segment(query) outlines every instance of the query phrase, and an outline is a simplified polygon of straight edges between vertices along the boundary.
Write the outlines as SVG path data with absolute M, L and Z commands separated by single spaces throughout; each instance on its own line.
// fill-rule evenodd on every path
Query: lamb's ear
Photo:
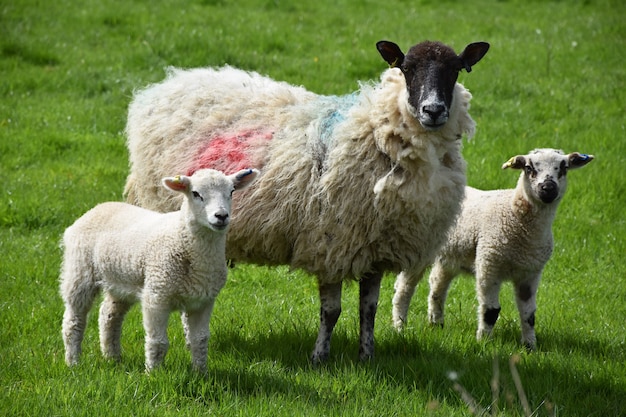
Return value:
M 174 191 L 183 192 L 188 190 L 190 183 L 189 177 L 180 175 L 174 177 L 167 177 L 162 179 L 162 184 L 167 188 Z
M 390 41 L 380 40 L 376 45 L 377 49 L 383 58 L 389 65 L 392 68 L 397 67 L 399 68 L 403 62 L 405 56 L 398 45 Z
M 579 168 L 584 166 L 590 162 L 594 159 L 594 155 L 582 154 L 577 152 L 573 152 L 568 155 L 569 165 L 569 169 L 574 169 Z
M 489 49 L 490 44 L 485 42 L 475 42 L 467 45 L 463 52 L 459 56 L 463 67 L 468 73 L 472 71 L 472 66 L 474 65 L 482 59 Z
M 525 156 L 521 155 L 518 155 L 511 158 L 505 163 L 503 164 L 501 168 L 504 169 L 508 168 L 519 169 L 523 169 L 526 164 L 526 160 Z
M 244 169 L 230 176 L 234 184 L 235 190 L 241 190 L 246 188 L 253 183 L 256 179 L 260 172 L 255 169 Z

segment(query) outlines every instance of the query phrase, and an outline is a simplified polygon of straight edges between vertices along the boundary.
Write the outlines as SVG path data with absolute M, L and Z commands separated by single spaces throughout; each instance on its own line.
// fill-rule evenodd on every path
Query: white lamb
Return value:
M 449 47 L 438 42 L 423 42 L 411 48 L 405 56 L 396 44 L 383 40 L 377 44 L 379 52 L 392 68 L 384 71 L 378 84 L 363 84 L 358 92 L 343 96 L 325 96 L 232 67 L 171 70 L 167 79 L 136 94 L 129 108 L 127 130 L 131 169 L 125 188 L 128 202 L 157 210 L 169 210 L 176 203 L 151 184 L 152 179 L 174 169 L 187 173 L 209 167 L 231 172 L 245 166 L 257 166 L 264 172 L 254 186 L 234 199 L 233 207 L 234 222 L 227 239 L 226 256 L 235 261 L 272 265 L 286 264 L 317 276 L 320 296 L 320 328 L 311 360 L 324 361 L 329 355 L 331 334 L 341 311 L 342 280 L 360 279 L 360 359 L 369 359 L 374 353 L 374 323 L 382 273 L 431 263 L 460 207 L 466 179 L 464 161 L 461 154 L 461 137 L 473 135 L 476 126 L 468 113 L 470 93 L 456 81 L 460 70 L 470 70 L 485 54 L 490 46 L 483 42 L 471 43 L 458 55 Z
M 461 272 L 475 273 L 478 304 L 478 324 L 477 339 L 490 335 L 500 313 L 499 293 L 504 280 L 513 282 L 521 323 L 522 343 L 531 350 L 536 348 L 535 324 L 536 294 L 543 269 L 552 254 L 553 246 L 552 225 L 560 202 L 566 190 L 568 170 L 582 167 L 594 159 L 592 155 L 573 153 L 566 155 L 561 151 L 550 149 L 537 149 L 526 155 L 519 155 L 510 159 L 502 168 L 523 169 L 515 189 L 484 191 L 467 187 L 463 207 L 455 226 L 450 231 L 447 244 L 443 247 L 430 272 L 429 317 L 430 323 L 443 325 L 445 300 L 451 281 Z M 401 329 L 406 321 L 408 307 L 416 285 L 421 278 L 421 273 L 405 271 L 397 277 L 393 305 L 393 320 L 396 328 Z
M 206 368 L 210 318 L 216 297 L 226 281 L 227 271 L 225 256 L 226 231 L 230 221 L 232 191 L 248 187 L 258 175 L 258 170 L 249 169 L 227 176 L 215 169 L 198 170 L 193 176 L 166 177 L 161 182 L 170 190 L 181 193 L 185 197 L 180 210 L 164 214 L 137 207 L 126 203 L 112 202 L 100 204 L 85 214 L 65 231 L 63 239 L 64 252 L 60 289 L 65 305 L 62 333 L 66 351 L 66 363 L 71 366 L 78 362 L 88 314 L 96 295 L 103 289 L 104 296 L 99 315 L 100 344 L 103 356 L 119 360 L 121 353 L 120 343 L 122 322 L 126 313 L 135 302 L 141 301 L 145 334 L 146 369 L 150 371 L 162 362 L 168 349 L 167 326 L 169 315 L 175 309 L 181 310 L 187 345 L 191 352 L 193 368 L 202 370 Z

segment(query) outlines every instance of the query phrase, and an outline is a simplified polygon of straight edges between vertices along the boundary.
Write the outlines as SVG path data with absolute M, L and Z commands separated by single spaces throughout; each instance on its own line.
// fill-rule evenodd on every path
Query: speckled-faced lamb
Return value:
M 96 296 L 102 289 L 105 296 L 100 308 L 99 325 L 101 350 L 105 357 L 119 359 L 122 322 L 126 313 L 135 302 L 141 301 L 145 334 L 146 369 L 150 371 L 161 363 L 168 349 L 167 326 L 170 313 L 174 310 L 181 310 L 187 345 L 191 351 L 193 368 L 202 370 L 206 368 L 210 317 L 216 297 L 226 281 L 227 271 L 225 256 L 226 231 L 230 221 L 232 192 L 246 187 L 254 181 L 259 171 L 249 169 L 227 176 L 215 169 L 198 170 L 193 176 L 166 177 L 162 180 L 163 186 L 184 196 L 180 210 L 163 214 L 120 202 L 103 203 L 90 210 L 65 231 L 62 244 L 64 251 L 60 289 L 65 305 L 62 333 L 66 351 L 66 363 L 71 366 L 78 362 L 88 314 Z
M 566 155 L 562 151 L 550 149 L 537 149 L 526 155 L 515 156 L 501 167 L 522 170 L 516 189 L 482 191 L 467 186 L 462 211 L 455 225 L 450 231 L 448 240 L 436 259 L 430 274 L 429 319 L 431 323 L 443 325 L 445 301 L 451 281 L 461 272 L 475 273 L 478 304 L 478 323 L 477 339 L 490 335 L 500 312 L 499 294 L 503 281 L 512 281 L 515 289 L 516 301 L 520 317 L 523 344 L 530 349 L 536 348 L 535 323 L 536 295 L 543 269 L 551 256 L 553 248 L 552 225 L 560 202 L 566 190 L 568 170 L 582 167 L 593 160 L 593 156 L 574 152 Z M 397 278 L 393 303 L 393 318 L 396 328 L 401 329 L 406 320 L 409 304 L 417 283 L 421 278 L 421 272 L 404 271 Z
M 129 108 L 127 131 L 131 170 L 125 189 L 128 202 L 157 210 L 168 211 L 177 203 L 153 184 L 153 178 L 174 169 L 189 173 L 209 166 L 229 173 L 243 166 L 258 166 L 263 172 L 256 184 L 233 201 L 233 225 L 227 237 L 227 257 L 235 261 L 300 268 L 317 276 L 321 301 L 319 333 L 312 356 L 314 362 L 324 361 L 329 355 L 331 334 L 341 312 L 342 280 L 355 279 L 360 281 L 360 359 L 370 358 L 374 351 L 374 322 L 383 271 L 396 271 L 431 263 L 460 207 L 465 183 L 465 162 L 461 155 L 461 137 L 473 135 L 476 126 L 468 113 L 470 93 L 456 81 L 460 69 L 470 70 L 486 53 L 489 45 L 482 42 L 469 44 L 459 56 L 449 47 L 437 42 L 423 42 L 411 48 L 405 56 L 396 44 L 382 40 L 376 46 L 391 68 L 384 71 L 378 84 L 362 84 L 358 92 L 343 96 L 324 96 L 253 73 L 229 67 L 170 71 L 167 79 L 136 94 Z

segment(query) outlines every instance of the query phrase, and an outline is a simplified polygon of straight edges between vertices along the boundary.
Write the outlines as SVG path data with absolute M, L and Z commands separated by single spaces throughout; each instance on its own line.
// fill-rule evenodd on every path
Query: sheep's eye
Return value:
M 533 177 L 536 175 L 536 171 L 531 166 L 527 165 L 525 168 L 526 175 Z
M 192 194 L 194 198 L 199 199 L 201 200 L 199 201 L 204 201 L 204 199 L 197 191 L 193 191 Z

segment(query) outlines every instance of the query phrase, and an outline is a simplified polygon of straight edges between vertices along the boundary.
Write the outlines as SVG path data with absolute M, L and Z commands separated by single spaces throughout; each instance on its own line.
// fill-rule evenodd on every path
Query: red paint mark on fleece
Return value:
M 263 163 L 264 149 L 273 136 L 273 132 L 253 129 L 249 129 L 236 132 L 219 132 L 210 137 L 200 148 L 192 164 L 187 171 L 187 175 L 192 175 L 195 171 L 205 168 L 211 168 L 223 171 L 228 174 L 247 168 L 263 168 L 258 164 Z

